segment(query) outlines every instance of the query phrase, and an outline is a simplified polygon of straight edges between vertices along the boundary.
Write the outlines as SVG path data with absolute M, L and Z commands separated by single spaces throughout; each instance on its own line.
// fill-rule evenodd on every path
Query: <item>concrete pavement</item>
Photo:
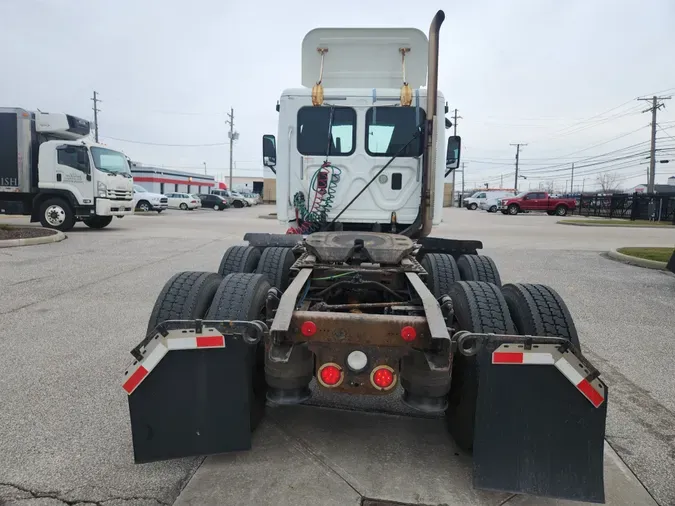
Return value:
M 261 431 L 250 454 L 208 459 L 195 475 L 202 459 L 188 459 L 137 466 L 132 461 L 126 399 L 121 388 L 121 374 L 129 359 L 128 351 L 140 341 L 157 294 L 169 276 L 180 270 L 215 270 L 226 247 L 239 242 L 246 231 L 284 231 L 275 221 L 256 218 L 267 210 L 261 206 L 242 210 L 174 212 L 114 220 L 110 229 L 95 231 L 79 226 L 61 243 L 0 250 L 0 342 L 4 348 L 0 358 L 0 502 L 19 500 L 31 506 L 83 502 L 144 505 L 171 504 L 194 474 L 185 494 L 196 491 L 193 484 L 210 482 L 207 471 L 219 473 L 234 485 L 238 471 L 227 464 L 228 459 L 260 459 L 269 471 L 264 479 L 271 479 L 277 466 L 270 448 L 276 444 L 279 452 L 294 440 L 306 441 L 303 451 L 326 452 L 308 430 L 293 433 L 294 426 L 318 423 L 316 431 L 322 437 L 352 431 L 377 439 L 377 427 L 363 427 L 359 420 L 375 420 L 388 441 L 400 436 L 400 418 L 359 414 L 334 427 L 314 408 L 294 408 L 289 419 L 279 417 L 263 426 L 270 438 Z M 584 349 L 611 387 L 607 433 L 609 442 L 661 505 L 675 503 L 675 349 L 672 345 L 672 330 L 675 326 L 675 276 L 605 260 L 599 253 L 615 247 L 636 245 L 655 246 L 672 243 L 672 231 L 644 229 L 636 230 L 555 226 L 555 217 L 523 215 L 514 217 L 461 210 L 445 210 L 446 222 L 433 231 L 439 236 L 481 239 L 499 266 L 504 281 L 547 282 L 562 294 L 576 319 Z M 324 482 L 330 471 L 288 454 L 287 469 L 299 469 L 296 478 L 321 503 L 328 496 L 352 498 L 343 479 Z M 370 481 L 359 471 L 358 493 L 377 494 L 389 488 Z M 347 459 L 359 455 L 336 446 L 343 468 L 355 464 Z M 402 407 L 394 402 L 373 409 L 400 414 Z M 291 417 L 301 409 L 315 409 L 303 423 Z M 304 471 L 322 477 L 309 484 L 300 479 Z M 417 501 L 441 497 L 442 488 L 431 489 L 436 496 L 424 496 L 425 487 Z M 444 431 L 429 431 L 428 438 L 444 438 Z M 22 219 L 0 217 L 1 223 L 21 223 Z M 352 406 L 353 400 L 338 399 L 334 405 Z M 618 478 L 626 471 L 618 465 Z

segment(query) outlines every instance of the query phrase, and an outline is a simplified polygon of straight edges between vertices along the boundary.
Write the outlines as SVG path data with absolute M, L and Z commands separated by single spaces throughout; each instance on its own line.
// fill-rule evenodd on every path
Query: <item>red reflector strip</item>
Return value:
M 604 399 L 593 387 L 585 378 L 580 383 L 575 385 L 596 408 L 600 406 L 603 403 Z
M 123 389 L 130 395 L 148 374 L 149 372 L 146 368 L 141 365 L 127 380 L 123 385 Z
M 492 358 L 492 363 L 497 364 L 516 363 L 518 364 L 523 363 L 523 352 L 494 352 Z
M 517 351 L 509 351 L 515 348 L 523 349 L 522 345 L 512 343 L 502 345 L 492 353 L 492 364 L 550 365 L 554 365 L 597 409 L 605 400 L 605 386 L 600 380 L 596 379 L 590 383 L 586 378 L 589 372 L 579 361 L 569 349 L 562 354 L 556 345 L 543 344 L 529 350 Z
M 217 335 L 213 336 L 196 336 L 196 348 L 208 348 L 221 347 L 221 348 L 225 346 L 224 339 L 224 335 Z

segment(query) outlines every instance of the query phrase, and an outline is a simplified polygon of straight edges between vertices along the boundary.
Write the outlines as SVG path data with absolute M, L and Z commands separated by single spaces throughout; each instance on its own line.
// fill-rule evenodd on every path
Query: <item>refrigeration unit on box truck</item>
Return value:
M 0 213 L 30 215 L 32 222 L 40 222 L 44 227 L 66 231 L 71 229 L 77 221 L 81 221 L 91 228 L 101 229 L 109 225 L 113 218 L 133 214 L 133 181 L 126 156 L 122 153 L 86 139 L 90 132 L 90 122 L 68 114 L 58 113 L 33 112 L 18 108 L 0 108 Z

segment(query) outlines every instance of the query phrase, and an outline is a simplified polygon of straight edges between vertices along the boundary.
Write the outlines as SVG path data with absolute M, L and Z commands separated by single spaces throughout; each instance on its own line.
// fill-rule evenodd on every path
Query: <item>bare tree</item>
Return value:
M 540 188 L 550 194 L 555 192 L 555 181 L 551 180 L 543 182 L 542 183 Z
M 610 193 L 614 191 L 618 188 L 619 184 L 619 177 L 618 173 L 604 173 L 597 176 L 596 180 L 597 184 L 601 186 L 602 193 Z

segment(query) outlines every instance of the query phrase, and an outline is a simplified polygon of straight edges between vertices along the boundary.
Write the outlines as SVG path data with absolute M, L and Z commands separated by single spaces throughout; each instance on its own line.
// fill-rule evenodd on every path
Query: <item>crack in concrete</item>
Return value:
M 153 501 L 162 506 L 172 506 L 168 503 L 160 500 L 154 497 L 144 496 L 123 496 L 111 497 L 101 501 L 94 501 L 83 499 L 65 499 L 64 496 L 67 496 L 71 491 L 61 493 L 54 491 L 48 491 L 44 492 L 31 490 L 31 489 L 10 483 L 4 483 L 0 482 L 0 487 L 5 487 L 16 490 L 18 494 L 16 497 L 0 497 L 0 506 L 4 505 L 9 501 L 24 501 L 34 499 L 53 499 L 69 506 L 86 506 L 90 505 L 99 506 L 103 506 L 107 503 L 114 501 L 129 501 L 138 500 Z
M 336 469 L 319 454 L 310 447 L 306 442 L 299 438 L 294 436 L 288 432 L 286 430 L 278 420 L 268 413 L 265 417 L 281 431 L 284 436 L 298 447 L 300 451 L 308 455 L 324 467 L 334 474 L 358 495 L 361 500 L 363 500 L 364 496 L 343 474 L 344 471 Z

